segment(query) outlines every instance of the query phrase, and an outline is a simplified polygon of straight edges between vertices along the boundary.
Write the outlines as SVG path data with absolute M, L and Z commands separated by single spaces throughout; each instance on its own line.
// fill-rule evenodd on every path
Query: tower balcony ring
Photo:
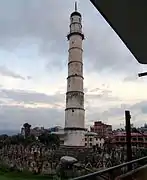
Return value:
M 72 13 L 70 17 L 75 16 L 80 16 L 81 18 L 81 14 L 78 12 L 76 11 Z
M 69 107 L 71 108 L 66 108 L 65 111 L 72 110 L 74 109 L 75 111 L 76 109 L 85 111 L 85 109 L 84 108 L 76 107 Z
M 80 63 L 83 67 L 83 62 L 79 61 L 69 61 L 68 64 L 69 65 L 72 63 Z
M 67 36 L 68 41 L 72 35 L 78 35 L 82 37 L 82 40 L 84 40 L 84 34 L 79 32 L 71 32 L 71 34 L 70 32 Z
M 75 75 L 71 75 L 66 78 L 68 79 L 72 77 L 79 77 L 83 79 L 84 79 L 84 77 L 80 75 L 74 74 Z
M 66 95 L 74 93 L 79 93 L 83 95 L 84 97 L 84 92 L 80 91 L 69 91 L 65 93 L 67 94 Z
M 86 131 L 87 129 L 86 128 L 74 127 L 65 127 L 64 130 L 66 131 L 70 130 L 68 131 L 72 130 L 71 131 L 73 130 L 74 131 L 78 130 L 77 131 L 79 130 L 82 131 Z
M 74 49 L 78 49 L 82 51 L 83 53 L 83 49 L 75 46 L 76 47 L 70 47 L 68 50 L 69 53 L 70 51 L 70 50 Z

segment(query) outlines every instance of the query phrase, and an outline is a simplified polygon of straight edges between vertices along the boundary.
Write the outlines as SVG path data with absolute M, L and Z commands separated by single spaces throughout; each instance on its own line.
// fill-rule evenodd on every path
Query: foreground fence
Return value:
M 115 180 L 116 178 L 117 177 L 121 175 L 125 174 L 132 170 L 134 170 L 147 164 L 147 156 L 142 158 L 141 158 L 128 162 L 112 167 L 111 167 L 107 169 L 101 170 L 97 172 L 91 173 L 83 176 L 77 177 L 71 180 Z

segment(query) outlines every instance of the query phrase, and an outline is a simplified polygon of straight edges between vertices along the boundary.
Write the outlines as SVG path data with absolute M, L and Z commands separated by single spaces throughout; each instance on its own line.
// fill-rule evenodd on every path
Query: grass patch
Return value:
M 0 180 L 8 180 L 6 179 L 10 180 L 8 179 L 13 180 L 58 180 L 58 178 L 56 177 L 51 176 L 47 175 L 35 175 L 28 172 L 20 172 L 14 171 L 10 172 L 6 170 L 7 171 L 3 170 L 3 172 L 0 168 Z

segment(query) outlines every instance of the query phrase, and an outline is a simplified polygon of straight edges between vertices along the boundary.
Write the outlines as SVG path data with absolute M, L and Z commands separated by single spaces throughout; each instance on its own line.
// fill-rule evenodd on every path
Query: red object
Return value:
M 112 134 L 112 125 L 109 125 L 101 122 L 101 121 L 97 121 L 93 123 L 95 124 L 91 127 L 90 126 L 90 131 L 93 132 L 97 133 L 99 136 L 104 137 L 110 137 Z

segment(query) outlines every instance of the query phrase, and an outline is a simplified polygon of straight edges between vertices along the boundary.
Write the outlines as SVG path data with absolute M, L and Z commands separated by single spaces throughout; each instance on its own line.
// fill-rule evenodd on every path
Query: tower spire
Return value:
M 77 11 L 77 1 L 75 1 L 75 11 Z

